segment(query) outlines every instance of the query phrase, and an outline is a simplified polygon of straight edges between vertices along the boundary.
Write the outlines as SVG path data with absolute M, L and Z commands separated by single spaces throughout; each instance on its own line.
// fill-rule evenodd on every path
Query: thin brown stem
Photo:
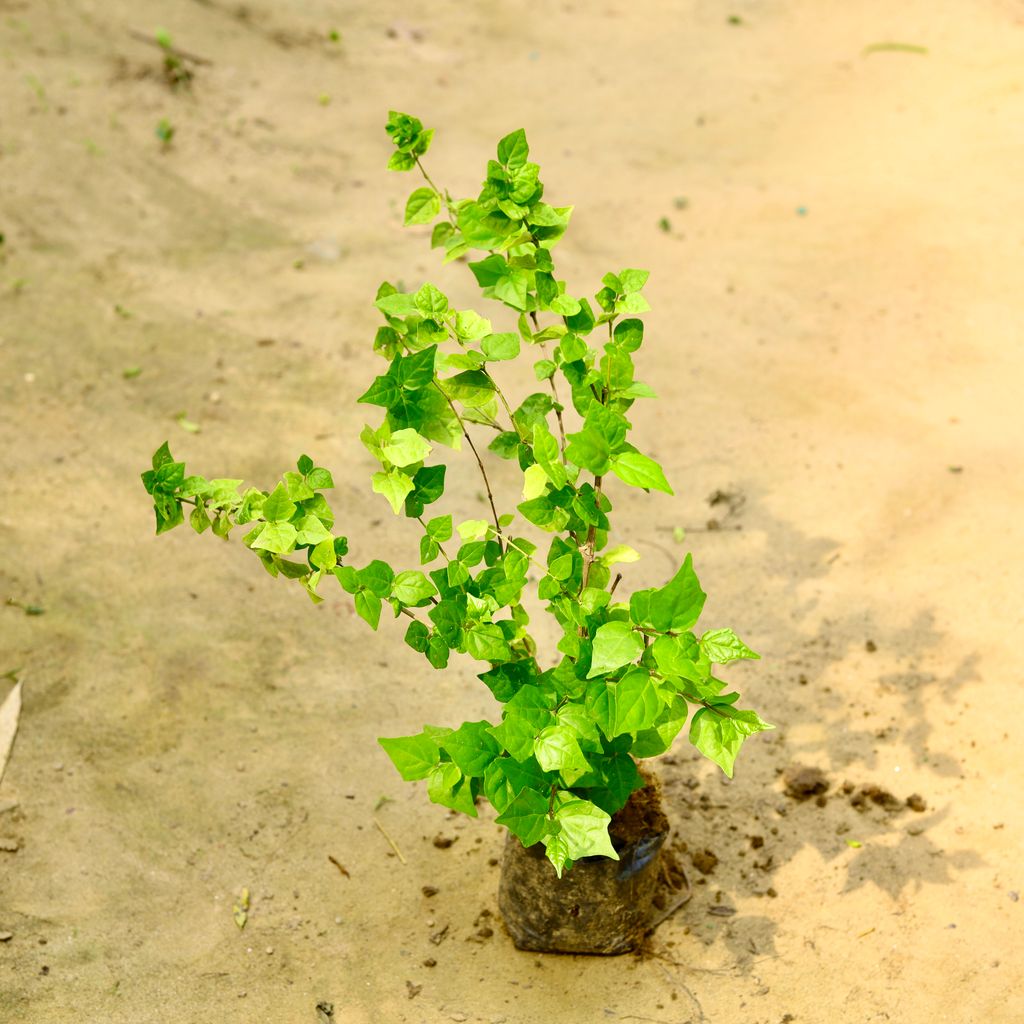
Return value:
M 563 456 L 566 448 L 566 438 L 562 413 L 562 407 L 560 402 L 556 383 L 553 375 L 547 379 L 553 397 L 555 412 L 559 431 L 560 441 L 560 450 Z M 539 322 L 535 311 L 531 311 L 530 316 L 535 330 L 539 330 Z M 546 353 L 546 345 L 542 345 L 542 350 Z
M 582 549 L 584 560 L 584 566 L 581 592 L 588 587 L 592 568 L 596 555 L 595 545 L 596 537 L 596 525 L 591 524 L 588 529 L 587 536 Z M 595 504 L 599 510 L 602 491 L 603 479 L 602 475 L 596 475 L 594 480 Z
M 499 546 L 503 547 L 503 535 L 490 484 L 483 462 L 462 418 L 451 399 L 435 378 L 432 382 L 445 399 L 459 423 L 465 438 L 475 457 L 484 482 L 495 525 Z
M 623 577 L 622 573 L 618 573 L 616 576 L 610 589 L 609 596 L 612 597 L 616 590 Z

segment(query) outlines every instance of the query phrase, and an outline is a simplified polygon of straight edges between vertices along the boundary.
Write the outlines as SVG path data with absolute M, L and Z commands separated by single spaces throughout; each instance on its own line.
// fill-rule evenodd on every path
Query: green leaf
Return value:
M 316 545 L 322 542 L 331 541 L 333 551 L 333 538 L 331 534 L 324 526 L 320 519 L 314 515 L 309 515 L 304 517 L 298 525 L 296 539 L 296 543 L 302 545 Z
M 431 345 L 426 348 L 409 356 L 396 358 L 389 372 L 394 372 L 397 381 L 404 388 L 411 391 L 420 390 L 429 386 L 434 376 L 437 345 Z
M 563 725 L 554 725 L 543 729 L 535 739 L 533 753 L 542 770 L 547 771 L 560 771 L 567 785 L 571 785 L 590 770 L 590 766 L 582 752 L 575 734 L 571 728 Z
M 432 447 L 427 440 L 418 434 L 416 430 L 409 428 L 405 428 L 393 432 L 389 441 L 381 446 L 382 453 L 394 466 L 405 467 L 422 461 L 430 454 Z
M 337 555 L 335 549 L 333 538 L 329 538 L 316 545 L 310 555 L 310 562 L 318 568 L 327 571 L 333 568 L 337 563 Z
M 670 495 L 674 493 L 667 481 L 659 464 L 638 452 L 625 452 L 613 457 L 611 461 L 611 471 L 629 485 L 646 489 L 658 490 Z
M 456 312 L 455 325 L 456 336 L 463 341 L 472 341 L 481 339 L 492 333 L 491 321 L 470 310 Z
M 198 534 L 202 534 L 205 530 L 211 526 L 211 521 L 204 505 L 198 504 L 192 511 L 189 518 L 190 524 Z
M 431 539 L 443 543 L 452 537 L 452 516 L 448 514 L 446 515 L 433 518 L 426 523 L 426 527 L 427 533 Z
M 441 745 L 465 776 L 472 777 L 483 777 L 488 766 L 500 753 L 499 744 L 489 731 L 490 723 L 483 721 L 466 723 L 446 737 Z
M 516 456 L 520 442 L 520 438 L 517 433 L 510 431 L 500 432 L 488 445 L 489 450 L 494 452 L 504 459 L 511 459 Z
M 636 592 L 631 598 L 630 605 L 632 621 L 638 625 L 650 627 L 660 632 L 674 631 L 679 632 L 691 629 L 700 616 L 706 597 L 692 568 L 692 555 L 688 554 L 682 566 L 671 582 L 661 589 Z
M 406 497 L 415 487 L 409 476 L 397 469 L 385 472 L 378 472 L 372 475 L 371 482 L 373 491 L 386 497 L 396 515 L 400 512 Z
M 378 742 L 383 748 L 405 781 L 412 781 L 426 778 L 441 756 L 437 743 L 424 733 L 411 736 L 392 738 L 379 738 Z
M 569 855 L 569 842 L 560 832 L 550 833 L 542 837 L 548 859 L 554 868 L 557 877 L 561 878 L 564 870 L 573 863 Z
M 614 340 L 625 352 L 630 353 L 640 348 L 643 340 L 644 326 L 642 321 L 638 319 L 625 319 L 616 324 L 614 331 Z
M 403 317 L 418 313 L 414 295 L 407 293 L 393 291 L 384 295 L 379 295 L 375 302 L 375 306 L 382 312 L 390 316 Z
M 296 502 L 304 501 L 314 497 L 314 492 L 308 484 L 302 474 L 295 472 L 286 472 L 284 475 L 284 481 L 289 499 Z
M 411 622 L 406 632 L 404 639 L 406 644 L 416 651 L 422 653 L 426 653 L 429 644 L 430 630 L 421 622 L 417 620 Z
M 376 378 L 369 388 L 356 401 L 360 403 L 369 404 L 389 409 L 399 401 L 401 394 L 401 390 L 395 378 L 390 373 Z
M 428 187 L 420 187 L 413 191 L 407 201 L 405 209 L 404 220 L 405 225 L 430 223 L 439 213 L 441 208 L 441 199 L 437 192 Z
M 391 590 L 391 596 L 405 605 L 412 606 L 417 606 L 427 603 L 437 592 L 434 586 L 423 573 L 417 570 L 407 570 L 399 573 L 395 578 Z
M 699 684 L 706 680 L 710 673 L 710 666 L 705 659 L 702 667 L 699 663 L 700 659 L 700 649 L 694 642 L 693 633 L 687 633 L 683 636 L 658 636 L 651 647 L 658 669 L 666 676 L 682 678 Z
M 620 667 L 636 660 L 644 650 L 641 634 L 634 631 L 630 622 L 612 621 L 601 626 L 594 635 L 592 661 L 588 678 L 609 673 Z
M 481 342 L 481 350 L 486 358 L 493 361 L 508 360 L 514 359 L 519 355 L 520 347 L 519 336 L 513 333 L 500 333 L 498 334 L 491 334 L 483 338 Z
M 409 154 L 395 151 L 390 157 L 386 166 L 388 170 L 397 171 L 408 171 L 415 167 L 415 158 Z
M 608 472 L 611 465 L 611 447 L 608 438 L 595 427 L 585 427 L 583 431 L 567 434 L 568 443 L 565 453 L 566 459 L 578 466 L 600 476 Z
M 382 604 L 381 599 L 375 594 L 368 590 L 361 590 L 355 594 L 353 599 L 356 612 L 376 631 L 379 622 Z
M 473 817 L 477 816 L 471 781 L 463 776 L 458 767 L 452 762 L 441 762 L 433 768 L 428 776 L 428 797 L 433 802 L 450 808 Z
M 689 736 L 691 743 L 703 754 L 721 767 L 728 777 L 732 778 L 735 759 L 744 740 L 757 732 L 773 729 L 773 725 L 763 722 L 754 711 L 738 710 L 727 704 L 716 704 L 709 708 L 700 708 L 692 719 Z
M 522 498 L 527 501 L 535 499 L 544 494 L 548 486 L 548 477 L 543 467 L 537 464 L 528 467 L 524 472 L 524 480 Z
M 636 733 L 653 727 L 664 706 L 657 687 L 646 669 L 639 668 L 629 672 L 618 682 L 597 681 L 588 687 L 585 705 L 609 740 L 626 733 Z
M 735 660 L 746 659 L 760 659 L 759 655 L 749 648 L 731 629 L 727 628 L 705 632 L 701 638 L 700 645 L 711 661 L 717 664 L 725 664 Z
M 442 221 L 434 226 L 431 236 L 431 248 L 435 248 L 444 247 L 449 241 L 455 233 L 455 228 L 449 221 Z
M 263 505 L 262 514 L 264 519 L 271 523 L 286 522 L 291 519 L 296 510 L 296 505 L 288 498 L 285 485 L 281 482 L 267 498 Z
M 443 494 L 446 466 L 442 465 L 422 466 L 413 477 L 414 491 L 406 498 L 406 515 L 414 517 L 422 514 L 425 505 L 433 503 Z
M 449 305 L 447 297 L 433 284 L 425 283 L 415 294 L 414 299 L 417 311 L 427 318 L 437 319 L 447 312 Z
M 524 129 L 519 129 L 501 138 L 496 149 L 499 162 L 514 171 L 526 165 L 529 153 L 529 148 Z
M 294 549 L 297 532 L 293 526 L 284 522 L 270 522 L 266 523 L 250 547 L 264 550 L 274 553 L 288 553 Z
M 377 596 L 383 599 L 390 595 L 394 579 L 394 572 L 388 564 L 380 560 L 375 559 L 362 569 L 358 570 L 356 577 L 360 586 L 365 587 Z
M 556 489 L 560 489 L 565 486 L 568 481 L 568 477 L 565 467 L 562 463 L 558 443 L 548 428 L 545 422 L 534 423 L 533 432 L 533 452 L 538 464 L 542 467 L 547 477 Z
M 673 696 L 652 727 L 638 732 L 630 751 L 632 755 L 638 758 L 654 757 L 667 752 L 671 747 L 673 742 L 686 723 L 689 712 L 689 705 L 682 697 Z
M 332 489 L 334 485 L 332 474 L 327 470 L 323 468 L 317 467 L 308 472 L 306 479 L 308 486 L 314 490 Z
M 512 656 L 511 651 L 499 626 L 494 623 L 480 623 L 466 631 L 466 651 L 474 658 L 478 660 L 496 662 L 509 661 Z
M 524 789 L 515 797 L 502 814 L 496 818 L 496 823 L 503 825 L 519 838 L 524 847 L 529 847 L 540 841 L 551 828 L 548 818 L 548 796 L 531 789 Z
M 618 277 L 622 293 L 628 295 L 639 291 L 643 288 L 647 281 L 649 276 L 649 271 L 645 270 L 628 269 L 620 271 Z
M 602 856 L 615 860 L 620 859 L 612 845 L 608 831 L 611 816 L 589 801 L 580 799 L 562 799 L 566 794 L 559 794 L 554 819 L 561 826 L 560 835 L 566 840 L 568 857 L 575 862 L 587 856 Z

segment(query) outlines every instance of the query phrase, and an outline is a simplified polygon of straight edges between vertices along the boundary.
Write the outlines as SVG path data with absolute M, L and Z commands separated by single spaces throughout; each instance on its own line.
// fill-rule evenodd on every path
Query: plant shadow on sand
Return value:
M 707 946 L 722 945 L 730 963 L 713 973 L 748 975 L 763 958 L 776 956 L 777 916 L 737 911 L 736 899 L 774 901 L 779 872 L 807 847 L 814 848 L 825 872 L 835 872 L 837 898 L 873 884 L 900 907 L 923 885 L 952 883 L 952 870 L 976 869 L 984 863 L 976 851 L 941 849 L 928 835 L 950 813 L 922 794 L 924 810 L 911 809 L 900 786 L 899 761 L 940 778 L 959 775 L 962 769 L 953 756 L 930 750 L 934 730 L 926 709 L 952 706 L 959 690 L 978 677 L 978 654 L 969 652 L 948 670 L 937 669 L 943 640 L 931 612 L 923 608 L 905 625 L 889 623 L 885 597 L 840 616 L 827 612 L 826 601 L 837 594 L 828 578 L 841 546 L 827 537 L 808 537 L 770 513 L 747 493 L 728 522 L 700 542 L 706 562 L 736 562 L 729 550 L 730 538 L 760 533 L 766 541 L 754 600 L 747 581 L 723 572 L 715 583 L 719 607 L 752 609 L 750 619 L 736 628 L 770 638 L 792 637 L 787 649 L 777 648 L 751 671 L 759 675 L 751 695 L 779 730 L 751 739 L 738 758 L 736 779 L 729 780 L 680 739 L 671 753 L 658 761 L 673 829 L 671 844 L 685 865 L 694 888 L 690 904 L 650 938 L 646 953 L 682 968 L 673 950 L 698 939 Z M 782 775 L 794 763 L 823 768 L 828 789 L 799 798 L 786 791 Z

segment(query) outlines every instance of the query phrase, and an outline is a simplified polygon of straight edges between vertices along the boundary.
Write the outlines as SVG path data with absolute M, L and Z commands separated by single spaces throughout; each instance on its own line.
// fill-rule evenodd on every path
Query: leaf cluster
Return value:
M 269 492 L 187 475 L 163 445 L 143 481 L 154 502 L 159 533 L 188 520 L 195 530 L 225 537 L 236 524 L 249 527 L 243 539 L 271 574 L 297 580 L 315 601 L 328 576 L 352 597 L 358 614 L 376 630 L 384 606 L 409 619 L 404 641 L 435 669 L 445 668 L 453 651 L 484 664 L 479 676 L 500 705 L 500 718 L 380 740 L 403 779 L 426 780 L 430 800 L 470 815 L 484 798 L 526 846 L 541 842 L 559 874 L 586 855 L 618 856 L 607 835 L 610 818 L 642 783 L 636 760 L 664 753 L 689 722 L 689 740 L 729 775 L 744 738 L 770 727 L 716 676 L 716 666 L 759 657 L 729 629 L 695 631 L 706 599 L 689 557 L 668 583 L 616 600 L 613 568 L 640 557 L 629 545 L 609 546 L 612 483 L 673 494 L 660 464 L 631 443 L 630 407 L 655 393 L 635 376 L 633 356 L 643 344 L 646 270 L 608 272 L 592 296 L 574 296 L 557 275 L 551 251 L 567 229 L 572 207 L 549 205 L 522 129 L 502 138 L 476 198 L 458 199 L 436 188 L 421 164 L 434 134 L 410 115 L 392 112 L 386 129 L 395 147 L 389 169 L 421 172 L 426 183 L 412 192 L 406 206 L 406 223 L 431 226 L 431 245 L 444 250 L 444 261 L 465 257 L 484 297 L 505 306 L 515 329 L 501 330 L 477 310 L 459 308 L 432 282 L 406 292 L 385 281 L 374 300 L 382 319 L 373 343 L 382 368 L 358 400 L 380 417 L 361 431 L 361 442 L 380 466 L 369 482 L 397 514 L 419 525 L 419 568 L 401 569 L 379 560 L 353 565 L 323 491 L 334 486 L 330 474 L 306 456 Z M 464 449 L 482 475 L 490 516 L 460 522 L 431 508 L 444 498 L 447 470 L 436 448 Z M 529 586 L 562 631 L 554 658 L 539 656 L 523 600 Z M 522 473 L 522 497 L 512 508 L 500 509 L 486 469 L 493 459 L 507 460 Z M 500 385 L 503 362 L 530 357 L 539 389 L 516 401 Z M 487 448 L 473 439 L 491 433 Z

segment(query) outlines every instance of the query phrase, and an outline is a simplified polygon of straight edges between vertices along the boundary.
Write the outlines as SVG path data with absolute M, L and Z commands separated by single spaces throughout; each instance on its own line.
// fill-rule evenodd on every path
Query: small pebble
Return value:
M 267 946 L 265 952 L 267 955 L 271 955 L 275 952 L 274 951 L 273 947 Z
M 10 941 L 13 937 L 13 933 L 8 931 L 0 932 L 0 943 L 5 943 Z
M 1010 891 L 1009 894 L 1010 899 L 1014 902 L 1018 902 L 1020 897 L 1018 891 Z

